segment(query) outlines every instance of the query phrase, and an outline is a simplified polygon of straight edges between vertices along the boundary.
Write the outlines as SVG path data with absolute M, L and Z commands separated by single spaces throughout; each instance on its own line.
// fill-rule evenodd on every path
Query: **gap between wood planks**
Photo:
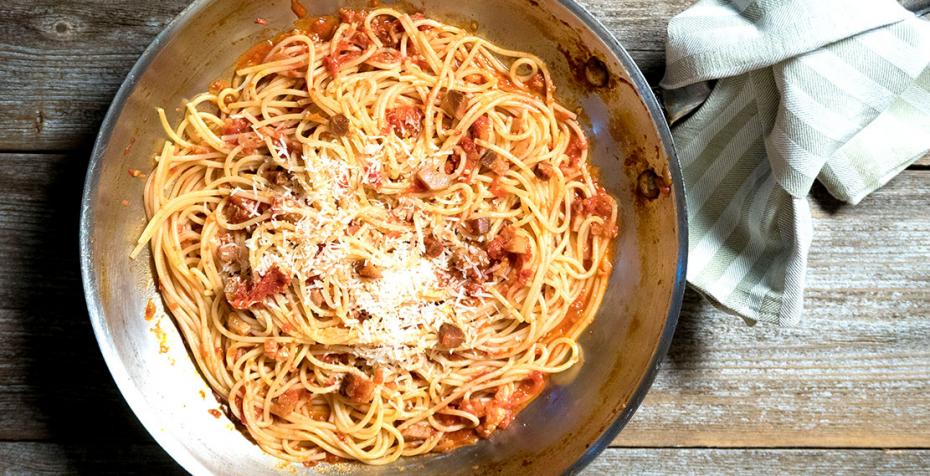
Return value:
M 588 476 L 626 474 L 753 474 L 766 470 L 777 470 L 778 474 L 829 475 L 850 473 L 863 474 L 924 474 L 930 462 L 930 450 L 887 450 L 879 449 L 819 450 L 782 448 L 760 449 L 684 449 L 650 448 L 608 448 L 585 468 L 581 474 Z M 18 443 L 0 443 L 0 474 L 58 474 L 74 472 L 84 474 L 186 474 L 161 448 L 154 444 L 121 444 L 89 447 L 85 445 L 22 442 Z

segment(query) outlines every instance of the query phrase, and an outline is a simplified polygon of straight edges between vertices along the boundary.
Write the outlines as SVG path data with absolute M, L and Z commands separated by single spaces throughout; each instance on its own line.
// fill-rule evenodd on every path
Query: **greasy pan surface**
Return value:
M 532 52 L 545 60 L 551 69 L 560 102 L 583 109 L 582 121 L 592 142 L 591 156 L 607 189 L 618 198 L 622 211 L 621 234 L 616 243 L 614 273 L 598 316 L 582 336 L 584 366 L 554 377 L 552 385 L 518 417 L 515 423 L 489 440 L 445 454 L 403 459 L 384 468 L 344 464 L 345 469 L 384 475 L 412 471 L 418 474 L 520 473 L 537 475 L 579 471 L 613 439 L 640 403 L 671 340 L 683 293 L 687 244 L 684 203 L 680 174 L 669 132 L 651 91 L 628 55 L 600 24 L 571 0 L 432 0 L 406 3 L 400 8 L 422 10 L 429 16 L 461 26 L 476 25 L 478 34 L 504 47 Z M 145 222 L 141 199 L 144 181 L 127 173 L 130 168 L 148 171 L 164 137 L 153 108 L 163 105 L 174 123 L 181 113 L 173 110 L 217 78 L 229 78 L 233 62 L 249 46 L 291 25 L 290 1 L 199 0 L 183 12 L 150 46 L 126 79 L 104 121 L 88 171 L 83 199 L 80 243 L 84 285 L 90 315 L 100 348 L 119 388 L 140 420 L 158 441 L 182 466 L 194 473 L 276 474 L 284 469 L 281 462 L 265 454 L 235 430 L 225 416 L 216 418 L 207 411 L 219 406 L 193 364 L 180 337 L 157 296 L 148 251 L 134 261 L 127 257 Z M 637 179 L 645 172 L 662 190 L 655 199 L 637 192 Z M 315 1 L 308 5 L 311 14 L 330 14 L 346 2 Z M 143 318 L 149 298 L 157 307 L 155 319 Z M 294 467 L 293 471 L 315 474 L 333 469 Z M 255 24 L 255 17 L 267 18 L 268 26 Z

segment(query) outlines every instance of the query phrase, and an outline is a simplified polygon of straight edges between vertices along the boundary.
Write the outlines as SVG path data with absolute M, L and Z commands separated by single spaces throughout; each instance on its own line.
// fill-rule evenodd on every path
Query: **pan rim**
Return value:
M 633 394 L 613 421 L 580 457 L 567 469 L 566 474 L 577 474 L 602 453 L 626 425 L 639 407 L 654 382 L 659 366 L 667 353 L 675 332 L 681 310 L 686 283 L 688 248 L 688 219 L 683 178 L 671 131 L 656 97 L 642 73 L 629 54 L 603 23 L 574 0 L 557 0 L 565 7 L 608 47 L 628 73 L 632 83 L 652 119 L 666 154 L 674 192 L 677 228 L 678 254 L 674 282 L 664 328 L 658 341 L 649 365 Z
M 93 194 L 100 180 L 100 169 L 118 117 L 137 85 L 139 79 L 168 41 L 185 24 L 214 0 L 196 0 L 175 17 L 153 40 L 130 70 L 109 107 L 94 143 L 85 178 L 80 207 L 79 244 L 81 277 L 87 310 L 98 346 L 114 382 L 135 416 L 150 435 L 179 465 L 192 474 L 209 474 L 209 470 L 194 456 L 181 441 L 169 433 L 155 431 L 158 425 L 155 415 L 142 410 L 149 408 L 141 393 L 131 379 L 110 338 L 99 296 L 92 250 L 94 225 L 92 220 L 94 209 Z M 647 369 L 630 398 L 602 433 L 568 469 L 567 474 L 578 473 L 601 453 L 629 421 L 648 392 L 656 376 L 659 365 L 667 352 L 676 328 L 685 289 L 688 246 L 686 205 L 680 166 L 670 130 L 657 100 L 640 70 L 626 50 L 602 23 L 574 0 L 557 0 L 609 49 L 628 73 L 638 95 L 649 112 L 667 157 L 675 204 L 678 246 L 676 270 L 665 323 Z

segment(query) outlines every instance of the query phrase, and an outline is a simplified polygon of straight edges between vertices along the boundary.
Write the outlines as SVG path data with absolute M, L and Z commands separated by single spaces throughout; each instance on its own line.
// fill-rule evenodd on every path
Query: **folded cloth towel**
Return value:
M 892 0 L 703 0 L 672 19 L 668 27 L 667 70 L 661 84 L 673 130 L 684 177 L 689 218 L 688 282 L 717 306 L 750 322 L 764 321 L 787 325 L 797 324 L 803 313 L 803 290 L 812 226 L 807 194 L 816 178 L 836 197 L 854 205 L 930 149 L 930 25 Z

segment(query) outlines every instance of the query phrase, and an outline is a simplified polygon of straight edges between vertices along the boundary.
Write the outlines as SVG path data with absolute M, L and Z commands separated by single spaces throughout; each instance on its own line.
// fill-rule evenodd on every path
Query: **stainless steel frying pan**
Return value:
M 627 53 L 599 22 L 572 0 L 431 0 L 407 2 L 402 6 L 454 24 L 477 26 L 477 33 L 508 48 L 526 50 L 540 56 L 551 66 L 560 101 L 579 107 L 593 143 L 592 156 L 606 186 L 619 200 L 622 210 L 622 234 L 617 241 L 614 268 L 607 295 L 597 317 L 581 338 L 585 358 L 582 368 L 554 378 L 553 383 L 507 430 L 474 445 L 446 454 L 403 459 L 386 467 L 348 465 L 347 469 L 374 474 L 554 474 L 581 470 L 617 435 L 642 400 L 673 335 L 684 286 L 687 226 L 680 172 L 667 126 L 650 88 Z M 117 94 L 99 134 L 86 178 L 80 236 L 83 280 L 90 316 L 103 356 L 129 405 L 155 439 L 186 469 L 197 474 L 274 474 L 287 470 L 281 462 L 261 452 L 226 420 L 207 413 L 218 405 L 195 368 L 170 318 L 161 307 L 148 254 L 131 261 L 127 256 L 145 223 L 142 201 L 143 181 L 126 173 L 129 168 L 148 170 L 163 138 L 154 107 L 165 106 L 173 122 L 181 115 L 174 108 L 216 79 L 231 77 L 231 65 L 247 47 L 291 25 L 290 0 L 197 0 L 177 17 L 142 55 Z M 332 14 L 344 1 L 306 1 L 312 14 Z M 143 319 L 147 300 L 152 299 L 159 308 L 155 320 Z M 330 469 L 293 467 L 293 471 L 315 474 Z M 267 27 L 255 23 L 256 16 L 270 20 Z

